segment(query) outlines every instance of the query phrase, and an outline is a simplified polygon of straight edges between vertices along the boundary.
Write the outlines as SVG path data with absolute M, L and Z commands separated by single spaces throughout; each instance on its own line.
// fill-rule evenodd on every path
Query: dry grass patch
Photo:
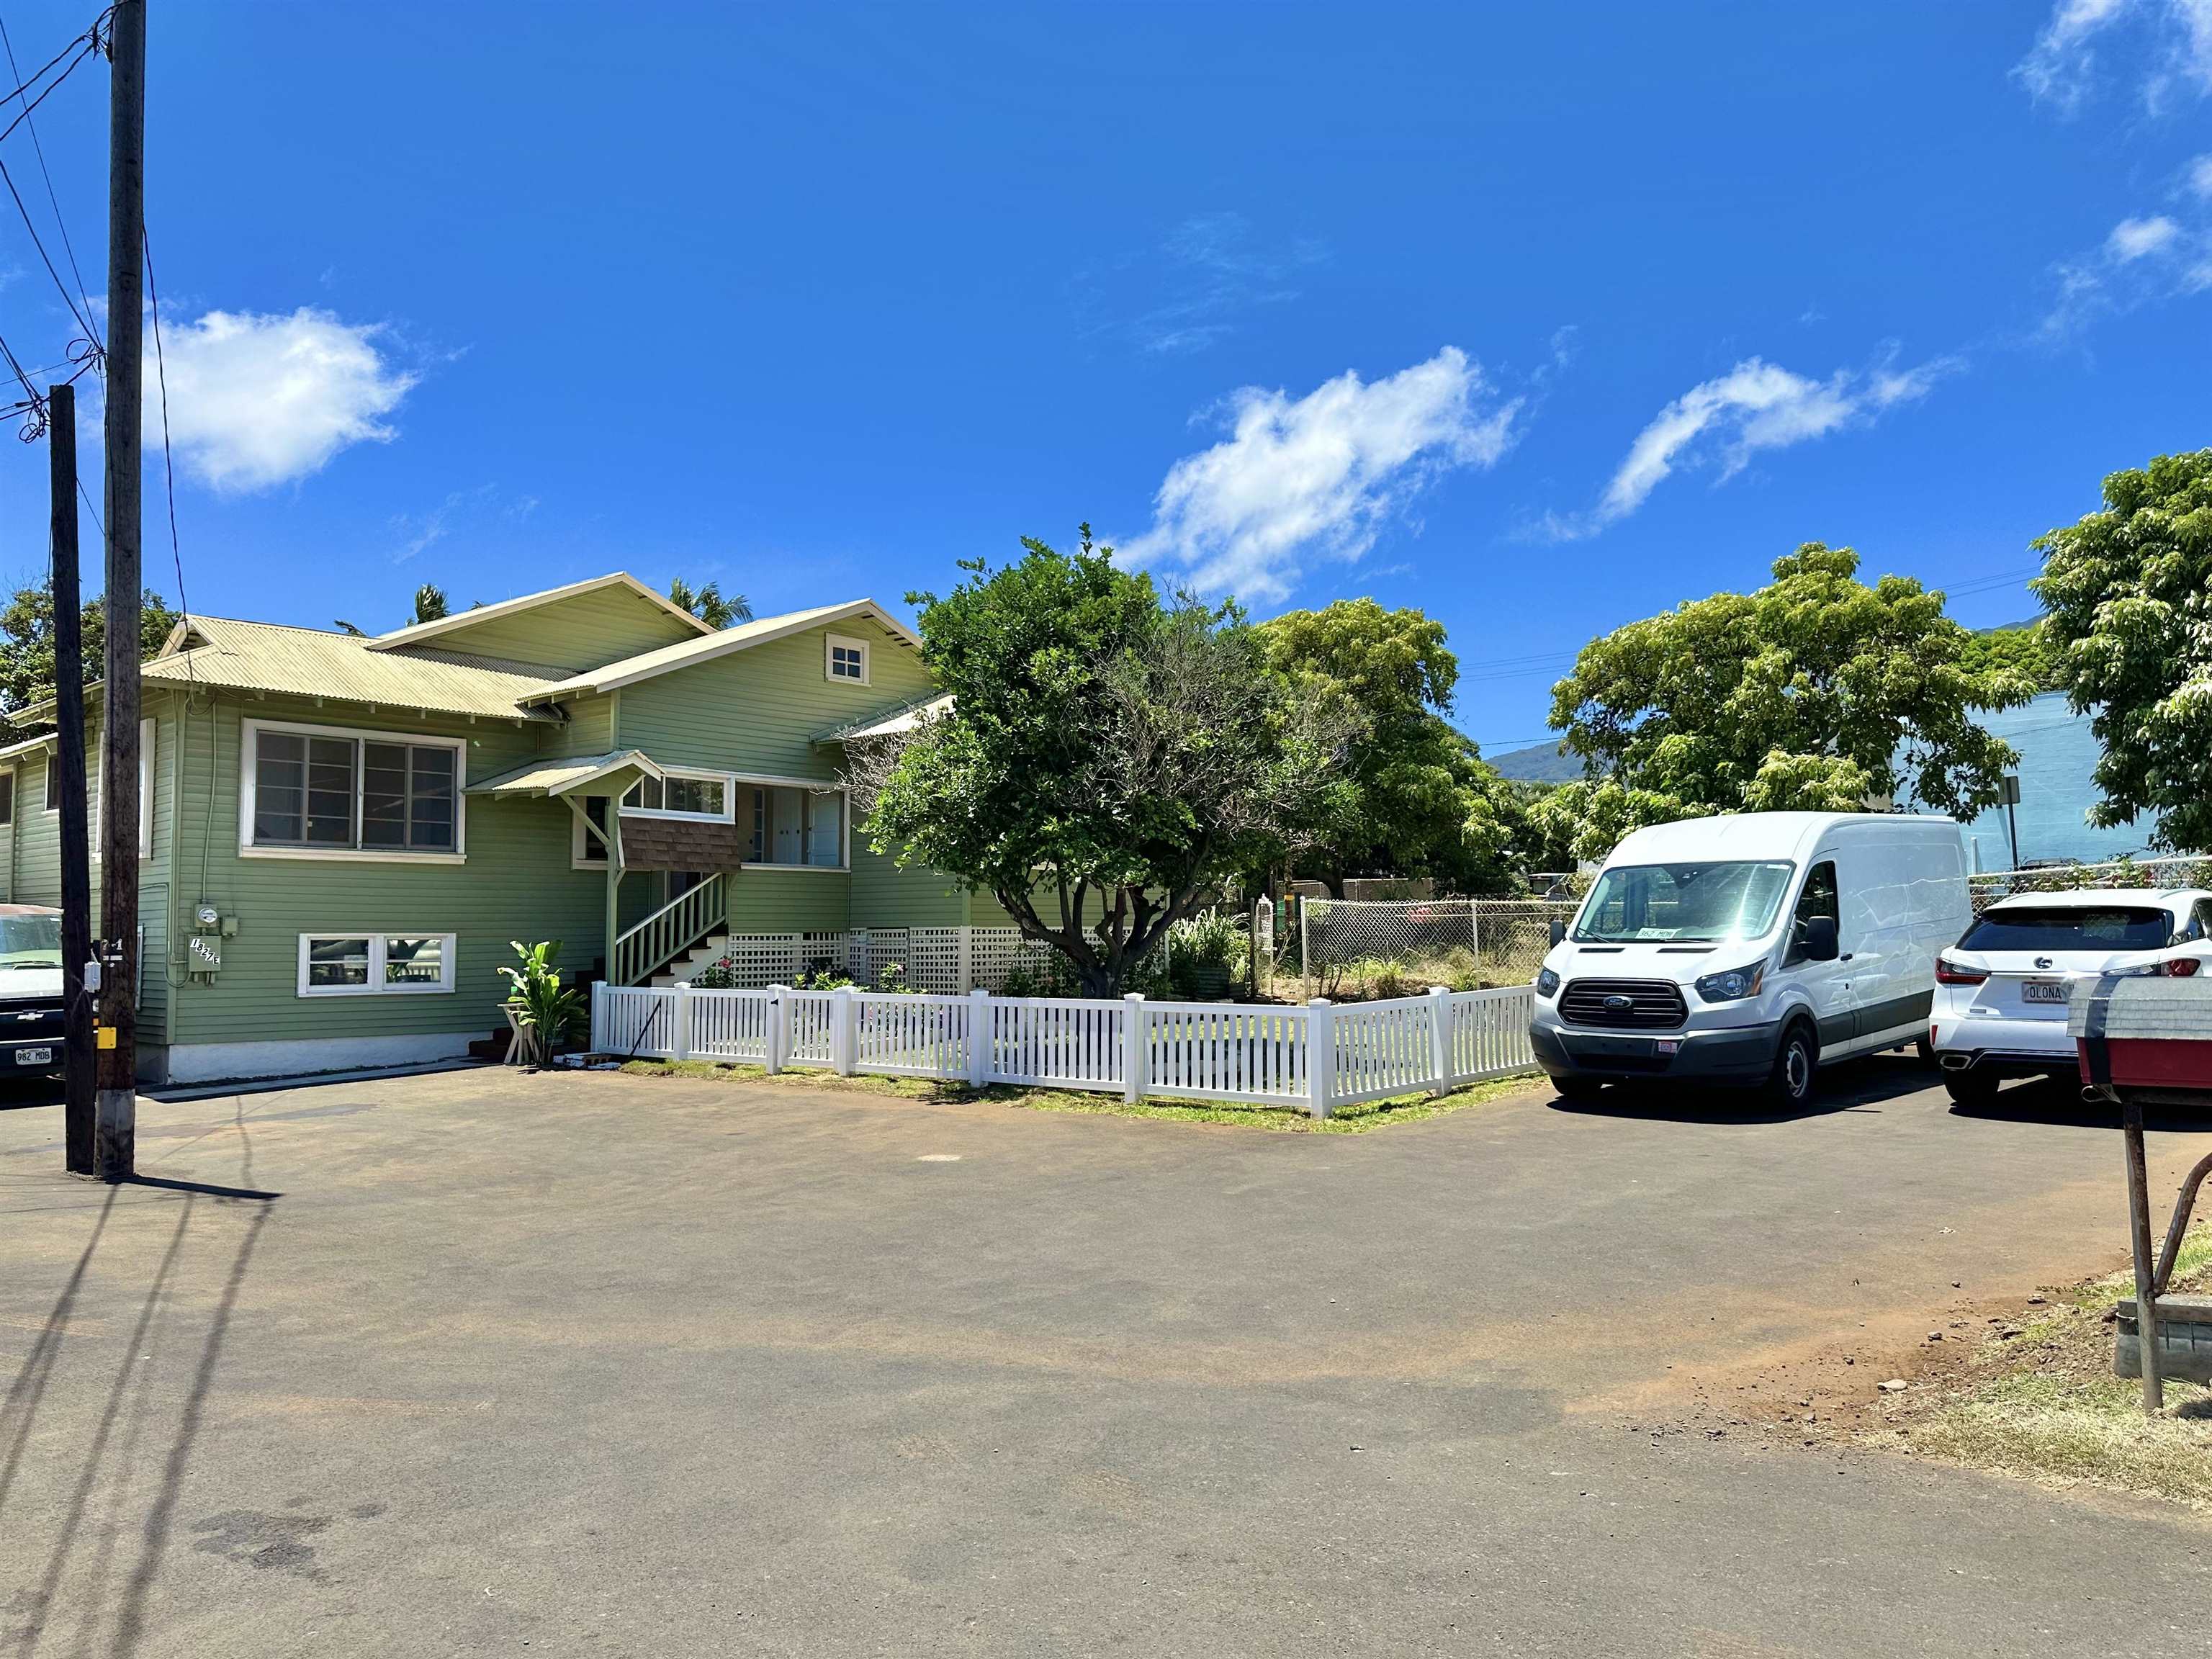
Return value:
M 1899 1398 L 1888 1415 L 1887 1437 L 1916 1454 L 2054 1484 L 2085 1484 L 2168 1498 L 2212 1513 L 2212 1392 L 2190 1382 L 2166 1382 L 2165 1414 L 2145 1419 L 2139 1382 L 2113 1375 L 2111 1309 L 2133 1292 L 2132 1273 L 2123 1272 L 2060 1291 L 2014 1321 L 2001 1322 L 1955 1365 Z M 2177 1264 L 2173 1289 L 2195 1291 L 2212 1283 L 2212 1224 L 2193 1230 Z

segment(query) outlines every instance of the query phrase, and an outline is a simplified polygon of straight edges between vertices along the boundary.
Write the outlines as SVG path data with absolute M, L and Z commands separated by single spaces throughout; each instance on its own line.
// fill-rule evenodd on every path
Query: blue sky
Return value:
M 1364 592 L 1441 617 L 1463 663 L 1459 723 L 1496 748 L 1542 735 L 1550 682 L 1591 635 L 1720 586 L 1754 585 L 1776 556 L 1816 538 L 1953 590 L 1969 623 L 2027 615 L 2031 537 L 2092 508 L 2105 471 L 2212 441 L 2212 0 L 2065 0 L 2061 5 L 1536 7 L 959 6 L 179 5 L 155 0 L 150 28 L 149 225 L 168 337 L 185 584 L 196 609 L 319 625 L 395 626 L 420 580 L 486 601 L 611 569 L 723 582 L 768 611 L 954 582 L 956 558 L 1012 556 L 1022 533 L 1067 542 L 1083 518 L 1165 574 L 1240 592 L 1259 614 Z M 105 65 L 93 64 L 39 109 L 38 128 L 91 295 L 104 273 Z M 21 225 L 0 203 L 0 331 L 27 365 L 61 359 L 72 324 Z M 45 562 L 44 447 L 9 445 L 0 460 L 0 574 L 28 577 Z M 89 21 L 93 6 L 0 8 L 26 70 Z M 59 263 L 34 160 L 21 131 L 0 149 Z M 149 493 L 149 577 L 174 594 L 158 493 Z

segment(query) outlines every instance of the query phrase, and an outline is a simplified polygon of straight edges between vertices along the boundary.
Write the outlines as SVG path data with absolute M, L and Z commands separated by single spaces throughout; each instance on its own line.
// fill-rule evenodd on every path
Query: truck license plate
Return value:
M 2068 1000 L 2068 987 L 2066 981 L 2061 980 L 2032 981 L 2025 981 L 2022 989 L 2023 1000 L 2027 1002 L 2063 1003 Z
M 15 1048 L 15 1060 L 17 1066 L 40 1066 L 52 1064 L 53 1052 L 51 1047 L 28 1047 Z

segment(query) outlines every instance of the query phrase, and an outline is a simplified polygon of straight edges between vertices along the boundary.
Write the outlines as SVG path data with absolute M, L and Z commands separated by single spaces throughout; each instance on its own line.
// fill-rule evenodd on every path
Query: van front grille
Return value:
M 1572 1024 L 1626 1030 L 1663 1030 L 1679 1027 L 1686 1020 L 1687 1008 L 1680 987 L 1662 981 L 1612 979 L 1577 979 L 1566 985 L 1558 1004 L 1561 1018 Z

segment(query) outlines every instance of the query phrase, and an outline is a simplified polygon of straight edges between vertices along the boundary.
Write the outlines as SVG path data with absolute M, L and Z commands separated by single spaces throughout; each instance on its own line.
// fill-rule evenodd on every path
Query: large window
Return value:
M 461 741 L 247 722 L 241 812 L 241 848 L 248 851 L 332 855 L 455 858 L 462 853 L 461 794 L 464 744 Z
M 790 786 L 744 785 L 740 794 L 746 797 L 740 821 L 749 830 L 747 861 L 757 864 L 841 869 L 844 864 L 845 798 L 842 793 Z
M 685 772 L 670 769 L 663 778 L 641 777 L 623 797 L 623 811 L 631 814 L 731 822 L 731 781 L 725 773 Z
M 454 989 L 456 937 L 449 933 L 301 934 L 299 938 L 297 993 L 301 996 L 437 994 Z

